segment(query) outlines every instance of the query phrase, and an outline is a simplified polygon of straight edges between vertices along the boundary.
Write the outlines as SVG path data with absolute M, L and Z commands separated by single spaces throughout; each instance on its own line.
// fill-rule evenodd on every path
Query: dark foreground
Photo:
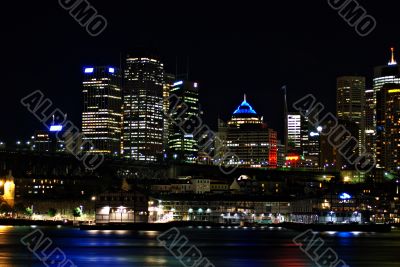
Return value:
M 165 249 L 160 245 L 156 238 L 161 232 L 155 231 L 95 230 L 82 230 L 66 227 L 49 227 L 35 228 L 19 226 L 0 226 L 0 266 L 18 267 L 27 266 L 45 266 L 19 241 L 23 236 L 35 230 L 40 229 L 60 248 L 64 251 L 68 259 L 72 260 L 77 266 L 166 266 L 184 266 Z M 189 228 L 181 229 L 181 233 L 187 237 L 190 243 L 197 246 L 201 251 L 215 266 L 240 267 L 251 266 L 258 267 L 295 267 L 316 266 L 291 240 L 299 233 L 281 228 L 248 229 L 204 228 Z M 395 230 L 390 233 L 328 232 L 320 234 L 323 240 L 338 253 L 339 257 L 351 266 L 369 266 L 373 267 L 400 266 L 400 232 Z

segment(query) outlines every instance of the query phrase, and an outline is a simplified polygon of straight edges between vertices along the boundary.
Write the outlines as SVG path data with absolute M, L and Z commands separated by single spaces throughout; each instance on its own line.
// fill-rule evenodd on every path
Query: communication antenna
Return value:
M 288 114 L 287 97 L 287 87 L 285 84 L 281 89 L 283 90 L 284 94 L 284 119 L 285 123 L 284 128 L 285 149 L 284 148 L 285 155 L 286 157 L 288 150 Z

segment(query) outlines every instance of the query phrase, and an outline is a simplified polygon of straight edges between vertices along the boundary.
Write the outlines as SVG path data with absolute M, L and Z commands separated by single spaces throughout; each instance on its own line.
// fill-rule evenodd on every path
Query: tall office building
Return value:
M 165 73 L 164 79 L 163 92 L 163 104 L 164 122 L 163 143 L 163 149 L 164 155 L 167 155 L 168 149 L 168 143 L 170 127 L 170 120 L 168 117 L 169 114 L 166 114 L 169 112 L 170 106 L 170 92 L 173 85 L 175 81 L 175 75 L 171 74 Z
M 58 153 L 65 152 L 65 143 L 63 139 L 57 138 L 57 134 L 63 130 L 61 125 L 54 125 L 50 127 L 50 131 L 48 130 L 39 130 L 35 131 L 35 132 L 32 139 L 33 143 L 33 150 L 36 151 L 41 152 L 45 152 Z
M 34 134 L 34 141 L 33 139 L 34 144 L 33 149 L 34 147 L 34 151 L 43 152 L 51 152 L 51 142 L 50 135 L 47 131 L 41 130 L 36 130 Z
M 298 113 L 289 113 L 287 116 L 287 123 L 288 123 L 287 127 L 287 131 L 288 137 L 287 136 L 288 144 L 288 152 L 292 152 L 294 150 L 301 150 L 301 126 L 302 116 Z
M 320 146 L 321 156 L 320 160 L 321 166 L 324 170 L 337 170 L 336 165 L 337 159 L 334 153 L 334 150 L 333 146 L 329 143 L 327 135 L 321 135 L 320 138 Z
M 164 67 L 162 63 L 155 59 L 148 58 L 128 57 L 126 63 L 124 74 L 124 85 L 123 92 L 124 100 L 123 123 L 123 151 L 124 157 L 139 161 L 151 162 L 160 161 L 162 158 L 164 137 L 163 133 L 164 129 L 163 120 L 163 96 L 164 74 Z
M 400 67 L 397 63 L 395 59 L 394 50 L 394 48 L 391 48 L 391 58 L 388 64 L 383 66 L 379 66 L 374 69 L 374 74 L 373 89 L 375 93 L 375 98 L 376 100 L 376 95 L 382 88 L 385 84 L 400 84 Z
M 236 164 L 248 167 L 265 167 L 276 168 L 277 166 L 278 152 L 277 145 L 277 132 L 272 129 L 267 127 L 263 120 L 251 106 L 247 101 L 245 96 L 244 100 L 238 108 L 234 112 L 230 121 L 226 125 L 219 120 L 219 130 L 217 130 L 223 134 L 218 134 L 219 138 L 227 138 L 221 142 L 226 145 L 229 151 L 237 156 L 236 160 L 240 162 L 233 162 Z
M 377 134 L 377 160 L 382 168 L 388 171 L 400 171 L 400 96 L 400 84 L 385 84 L 380 90 L 377 95 L 377 123 L 379 128 Z
M 199 88 L 198 83 L 186 81 L 177 81 L 171 86 L 170 94 L 176 96 L 173 98 L 177 99 L 185 105 L 185 111 L 181 113 L 180 110 L 171 110 L 171 121 L 182 121 L 183 123 L 188 120 L 200 118 L 199 93 Z M 198 137 L 194 136 L 192 132 L 186 132 L 175 123 L 171 123 L 170 125 L 168 145 L 169 149 L 169 153 L 174 159 L 186 162 L 192 162 L 196 161 L 198 154 Z
M 361 149 L 365 147 L 365 91 L 366 81 L 365 77 L 357 76 L 343 76 L 337 78 L 337 107 L 337 119 L 346 121 L 353 122 L 357 125 L 358 129 L 356 132 L 357 133 L 354 137 L 358 139 L 358 148 L 356 152 L 360 155 L 365 151 Z
M 382 88 L 387 84 L 400 84 L 400 66 L 396 63 L 394 52 L 394 48 L 391 48 L 391 56 L 390 60 L 387 65 L 376 67 L 374 70 L 374 78 L 373 82 L 374 98 L 374 113 L 375 121 L 374 119 L 375 141 L 374 153 L 377 162 L 376 166 L 379 168 L 384 167 L 382 155 L 383 155 L 384 146 L 382 138 L 378 137 L 383 135 L 384 125 L 379 124 L 378 113 L 379 108 L 377 103 L 379 95 L 381 95 Z
M 317 116 L 317 109 L 310 114 L 306 118 L 299 113 L 289 112 L 287 119 L 288 148 L 288 152 L 292 157 L 297 155 L 300 161 L 300 157 L 302 162 L 297 162 L 296 166 L 300 166 L 310 168 L 317 168 L 320 164 L 320 134 L 311 122 L 310 123 L 309 117 L 313 116 Z
M 122 102 L 121 79 L 120 70 L 113 67 L 90 67 L 84 69 L 83 88 L 83 100 L 84 104 L 82 118 L 82 131 L 84 135 L 83 141 L 90 141 L 94 147 L 84 147 L 85 150 L 89 150 L 93 153 L 101 153 L 107 155 L 119 155 L 121 150 L 121 129 L 122 117 L 121 110 Z
M 280 142 L 282 141 L 278 140 L 277 143 L 277 167 L 280 168 L 284 167 L 286 162 L 285 145 Z
M 321 141 L 320 132 L 313 126 L 309 123 L 305 122 L 306 123 L 302 123 L 302 128 L 306 128 L 307 130 L 305 134 L 303 136 L 307 135 L 307 138 L 302 137 L 302 147 L 303 155 L 305 162 L 304 166 L 310 168 L 317 168 L 321 166 Z
M 375 135 L 376 131 L 375 112 L 375 104 L 374 91 L 373 89 L 369 89 L 365 91 L 365 144 L 366 152 L 371 154 L 372 155 L 376 154 L 375 153 Z
M 343 170 L 354 170 L 355 168 L 354 164 L 354 160 L 358 157 L 361 149 L 359 148 L 360 143 L 358 138 L 357 138 L 360 133 L 360 129 L 359 124 L 354 121 L 350 120 L 339 119 L 338 124 L 344 127 L 351 135 L 345 135 L 343 136 L 338 134 L 338 132 L 332 132 L 330 136 L 331 140 L 339 140 L 343 143 L 349 141 L 348 143 L 345 143 L 345 146 L 339 148 L 335 147 L 333 149 L 334 154 L 336 163 L 336 168 L 338 171 Z M 352 142 L 350 139 L 352 136 L 358 141 L 353 140 Z M 345 158 L 344 153 L 347 153 Z

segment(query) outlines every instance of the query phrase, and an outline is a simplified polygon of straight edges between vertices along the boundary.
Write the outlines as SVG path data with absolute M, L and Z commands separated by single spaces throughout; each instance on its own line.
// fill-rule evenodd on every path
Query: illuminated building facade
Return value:
M 377 99 L 384 85 L 389 84 L 400 84 L 400 67 L 397 63 L 395 59 L 394 52 L 394 47 L 391 50 L 391 58 L 388 64 L 383 66 L 375 67 L 374 72 L 373 88 L 374 94 L 373 98 L 374 106 L 374 123 L 373 128 L 375 132 L 374 132 L 373 136 L 375 137 L 374 144 L 375 142 L 374 152 L 377 162 L 377 168 L 382 167 L 382 162 L 381 164 L 383 146 L 380 142 L 381 139 L 377 138 L 379 134 L 380 136 L 383 130 L 382 126 L 377 123 L 379 119 L 377 118 L 378 112 Z
M 51 142 L 49 133 L 45 131 L 36 131 L 34 135 L 34 151 L 43 152 L 50 152 Z
M 220 120 L 218 132 L 223 132 L 217 136 L 227 139 L 221 141 L 227 146 L 229 151 L 237 156 L 239 162 L 234 163 L 246 167 L 265 167 L 276 168 L 277 166 L 278 155 L 277 142 L 277 132 L 272 129 L 268 128 L 262 117 L 260 117 L 247 101 L 245 95 L 244 100 L 234 112 L 230 121 L 225 125 L 223 125 Z
M 84 69 L 83 88 L 83 102 L 84 104 L 82 116 L 82 124 L 83 142 L 91 142 L 94 147 L 84 147 L 83 149 L 92 153 L 100 153 L 106 155 L 112 155 L 116 156 L 120 154 L 121 130 L 122 116 L 121 111 L 122 101 L 121 78 L 119 69 L 112 67 L 89 67 Z
M 369 89 L 365 91 L 365 146 L 366 152 L 371 154 L 372 155 L 376 154 L 375 153 L 375 134 L 376 130 L 375 115 L 375 104 L 374 91 L 373 89 Z
M 385 84 L 381 89 L 377 96 L 377 124 L 380 129 L 377 134 L 377 160 L 382 168 L 388 171 L 400 171 L 400 85 L 396 84 Z
M 302 126 L 302 140 L 302 149 L 305 162 L 304 163 L 304 167 L 314 168 L 318 168 L 321 164 L 321 160 L 320 137 L 320 133 L 319 128 L 315 129 L 306 119 L 303 119 Z
M 301 148 L 302 154 L 304 161 L 302 165 L 307 168 L 318 168 L 321 164 L 321 151 L 320 147 L 321 143 L 320 136 L 320 131 L 323 129 L 319 127 L 315 127 L 309 118 L 313 118 L 318 120 L 318 115 L 319 109 L 315 108 L 306 116 L 301 116 L 301 127 L 300 125 L 301 133 Z
M 143 223 L 148 222 L 148 213 L 149 209 L 148 204 L 149 203 L 148 199 L 144 194 L 137 192 L 128 192 L 120 191 L 122 192 L 110 193 L 104 193 L 97 196 L 95 207 L 95 216 L 96 224 L 122 223 L 126 224 L 131 223 Z
M 123 92 L 124 100 L 123 123 L 123 157 L 139 161 L 152 162 L 160 161 L 163 155 L 164 129 L 163 104 L 164 76 L 164 66 L 160 61 L 148 58 L 139 58 L 127 57 L 124 77 L 124 88 Z
M 287 129 L 288 138 L 287 136 L 288 144 L 288 151 L 299 150 L 301 149 L 301 122 L 302 118 L 300 114 L 296 113 L 289 113 L 287 119 L 287 124 L 288 122 Z
M 14 178 L 13 178 L 10 173 L 8 176 L 4 177 L 0 177 L 0 203 L 1 205 L 3 200 L 7 205 L 9 205 L 10 207 L 14 207 L 15 201 L 15 187 Z
M 294 112 L 288 113 L 287 118 L 288 150 L 287 161 L 287 165 L 299 167 L 311 168 L 315 168 L 319 167 L 320 163 L 320 136 L 319 132 L 309 120 L 309 117 L 313 116 L 317 116 L 317 109 L 306 117 Z
M 175 96 L 180 102 L 184 103 L 186 110 L 182 113 L 177 110 L 171 110 L 171 121 L 187 121 L 193 118 L 200 118 L 199 93 L 199 88 L 198 83 L 186 81 L 177 81 L 171 86 L 170 94 Z M 173 123 L 171 123 L 170 127 L 168 144 L 170 156 L 177 160 L 188 162 L 196 161 L 198 154 L 198 145 L 197 138 L 190 132 L 183 132 L 179 126 Z
M 358 132 L 353 137 L 357 138 L 359 147 L 357 152 L 360 156 L 362 152 L 362 149 L 365 145 L 365 85 L 366 82 L 365 77 L 357 76 L 343 76 L 337 78 L 337 99 L 336 103 L 337 113 L 337 119 L 342 120 L 353 122 L 358 125 Z
M 48 152 L 53 153 L 57 152 L 58 153 L 65 152 L 65 144 L 64 140 L 57 138 L 57 133 L 62 132 L 62 129 L 63 130 L 61 125 L 55 125 L 51 126 L 49 131 L 41 130 L 37 130 L 32 137 L 33 146 L 33 150 L 39 152 Z M 60 138 L 63 134 L 59 134 Z
M 164 77 L 163 94 L 163 103 L 164 121 L 163 144 L 163 147 L 164 155 L 166 155 L 168 148 L 168 143 L 170 127 L 170 122 L 167 115 L 165 114 L 169 111 L 170 105 L 169 98 L 171 89 L 175 81 L 175 75 L 166 73 Z
M 278 140 L 277 147 L 277 167 L 284 167 L 285 165 L 286 160 L 285 149 L 285 145 L 280 142 L 282 141 Z

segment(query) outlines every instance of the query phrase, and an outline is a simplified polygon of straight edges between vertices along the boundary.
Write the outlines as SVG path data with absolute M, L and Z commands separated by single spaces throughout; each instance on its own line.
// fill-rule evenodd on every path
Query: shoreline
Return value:
M 172 228 L 200 227 L 223 228 L 245 228 L 253 227 L 262 229 L 270 227 L 287 229 L 302 232 L 308 230 L 312 230 L 318 232 L 332 231 L 339 232 L 382 232 L 380 233 L 391 232 L 392 227 L 400 227 L 400 224 L 319 224 L 284 223 L 276 224 L 266 224 L 246 223 L 241 225 L 237 224 L 227 224 L 208 222 L 182 221 L 163 223 L 142 223 L 120 224 L 105 224 L 101 225 L 97 224 L 85 224 L 81 222 L 65 221 L 47 221 L 39 220 L 17 219 L 0 219 L 0 225 L 7 226 L 67 226 L 79 228 L 81 230 L 125 230 L 148 231 L 165 231 Z

